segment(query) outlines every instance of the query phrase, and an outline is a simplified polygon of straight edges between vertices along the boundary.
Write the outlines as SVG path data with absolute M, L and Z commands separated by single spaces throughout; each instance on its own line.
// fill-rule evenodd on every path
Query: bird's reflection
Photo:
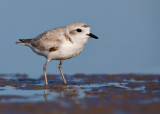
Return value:
M 43 96 L 46 101 L 47 102 L 48 102 L 47 95 L 46 96 L 47 90 L 48 89 L 44 89 L 44 95 Z
M 71 89 L 65 88 L 67 89 L 61 90 L 54 90 L 54 89 L 49 91 L 57 93 L 59 93 L 59 98 L 62 98 L 66 96 L 66 95 L 70 96 L 68 95 L 73 95 L 72 98 L 77 99 L 76 96 L 76 94 L 79 92 L 77 90 Z M 48 94 L 47 93 L 47 89 L 48 88 L 44 89 L 44 95 L 43 96 L 46 102 L 50 102 L 49 101 L 47 98 Z M 66 94 L 63 94 L 64 93 Z M 74 95 L 75 95 L 75 96 L 74 97 Z

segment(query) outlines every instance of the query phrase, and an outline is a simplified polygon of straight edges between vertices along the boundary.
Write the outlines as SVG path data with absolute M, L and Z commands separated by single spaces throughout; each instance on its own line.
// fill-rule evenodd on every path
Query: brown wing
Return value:
M 49 50 L 51 48 L 56 47 L 58 49 L 59 44 L 60 46 L 61 41 L 61 37 L 63 37 L 63 35 L 65 32 L 65 27 L 61 27 L 53 29 L 52 29 L 41 34 L 36 37 L 37 38 L 32 39 L 31 44 L 32 46 L 38 48 L 42 50 Z

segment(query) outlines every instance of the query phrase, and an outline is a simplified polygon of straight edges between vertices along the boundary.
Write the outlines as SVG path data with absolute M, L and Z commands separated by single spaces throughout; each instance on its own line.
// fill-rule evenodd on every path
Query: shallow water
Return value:
M 47 96 L 47 100 L 50 101 L 59 100 L 57 99 L 59 96 L 64 97 L 63 93 L 71 93 L 72 91 L 73 90 L 67 91 L 68 90 L 59 92 L 53 91 L 47 91 L 47 89 L 41 90 L 28 90 L 18 89 L 14 87 L 10 86 L 6 86 L 4 87 L 0 87 L 0 90 L 4 90 L 1 92 L 1 96 L 22 96 L 25 98 L 18 98 L 6 99 L 2 99 L 1 103 L 2 102 L 37 102 L 44 101 L 46 100 L 44 96 L 45 95 Z M 104 83 L 100 84 L 96 83 L 92 84 L 80 85 L 68 85 L 65 87 L 74 87 L 77 91 L 77 98 L 85 98 L 85 92 L 83 91 L 89 91 L 93 89 L 93 88 L 97 88 L 105 86 L 111 86 L 123 88 L 127 90 L 139 90 L 143 91 L 145 90 L 145 86 L 138 87 L 134 88 L 127 87 L 125 86 L 127 83 L 111 82 L 107 82 L 109 83 Z M 38 84 L 34 84 L 37 85 L 43 85 L 45 84 L 44 81 L 39 81 Z M 132 79 L 133 80 L 128 80 L 128 83 L 131 82 L 140 82 Z M 83 88 L 85 89 L 78 89 L 80 88 L 84 87 Z M 13 81 L 17 82 L 19 81 L 15 80 Z M 33 81 L 36 83 L 37 83 L 37 81 Z M 24 87 L 24 86 L 25 85 L 21 86 Z M 11 78 L 6 78 L 9 79 Z M 46 90 L 46 94 L 45 92 Z
M 38 79 L 31 79 L 26 75 L 22 75 L 18 74 L 16 75 L 8 75 L 0 76 L 0 101 L 2 104 L 7 103 L 7 104 L 22 103 L 24 104 L 29 103 L 33 105 L 34 102 L 34 108 L 36 109 L 35 103 L 38 105 L 37 103 L 57 103 L 59 107 L 57 108 L 65 108 L 68 110 L 70 106 L 75 107 L 78 103 L 82 109 L 87 109 L 93 107 L 101 106 L 110 104 L 117 104 L 121 103 L 124 105 L 130 103 L 135 107 L 139 108 L 133 104 L 138 103 L 142 107 L 154 103 L 158 103 L 158 107 L 160 104 L 160 75 L 135 75 L 131 74 L 127 75 L 87 75 L 79 74 L 71 76 L 65 76 L 68 83 L 68 86 L 64 86 L 60 75 L 48 75 L 48 83 L 49 83 L 48 87 L 44 87 L 44 78 L 43 76 Z M 127 110 L 116 107 L 115 105 L 109 110 L 116 108 L 125 112 Z M 96 101 L 96 104 L 91 103 Z

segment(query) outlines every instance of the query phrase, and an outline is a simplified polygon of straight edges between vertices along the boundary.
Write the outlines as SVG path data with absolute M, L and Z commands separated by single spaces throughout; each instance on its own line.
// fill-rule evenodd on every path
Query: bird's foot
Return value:
M 43 85 L 46 87 L 48 87 L 48 84 Z
M 64 85 L 67 85 L 67 82 L 64 82 Z

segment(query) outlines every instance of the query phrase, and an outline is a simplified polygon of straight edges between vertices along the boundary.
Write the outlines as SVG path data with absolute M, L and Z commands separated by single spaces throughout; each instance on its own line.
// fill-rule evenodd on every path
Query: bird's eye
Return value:
M 77 32 L 81 32 L 82 30 L 81 29 L 77 29 Z

